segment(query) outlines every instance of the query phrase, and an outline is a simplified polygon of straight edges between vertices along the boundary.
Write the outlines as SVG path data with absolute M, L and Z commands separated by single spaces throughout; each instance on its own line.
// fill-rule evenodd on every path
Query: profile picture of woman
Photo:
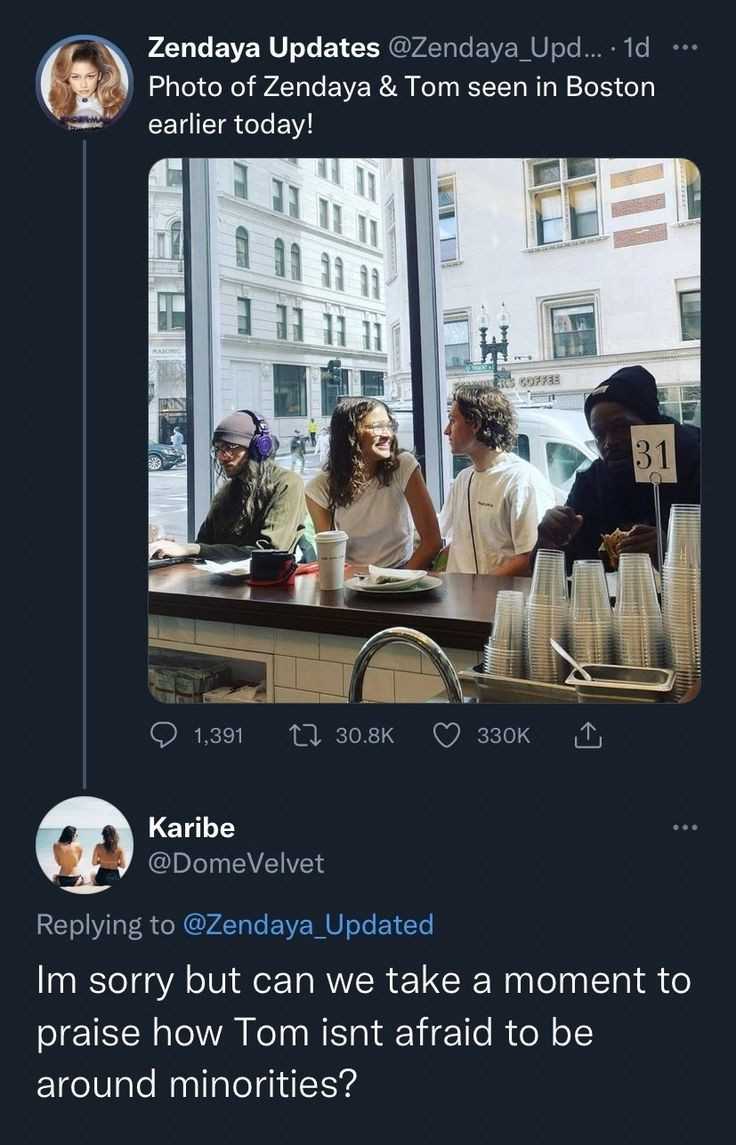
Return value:
M 37 93 L 44 109 L 61 126 L 68 130 L 89 130 L 105 127 L 118 120 L 128 104 L 131 92 L 130 70 L 124 55 L 108 42 L 98 38 L 84 37 L 71 37 L 54 46 L 46 55 L 39 68 L 37 79 Z
M 129 825 L 118 809 L 105 800 L 84 795 L 67 799 L 50 810 L 40 823 L 36 837 L 36 857 L 44 873 L 51 882 L 66 891 L 88 894 L 102 891 L 119 881 L 127 871 L 133 851 L 133 838 Z

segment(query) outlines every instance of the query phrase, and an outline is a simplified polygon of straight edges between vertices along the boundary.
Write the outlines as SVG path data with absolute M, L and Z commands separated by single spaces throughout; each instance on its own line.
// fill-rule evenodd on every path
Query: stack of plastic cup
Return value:
M 616 660 L 619 664 L 643 667 L 663 667 L 666 659 L 666 650 L 663 620 L 656 589 L 653 566 L 649 554 L 622 554 L 619 562 L 617 599 L 614 614 L 614 642 L 616 653 Z
M 564 552 L 549 550 L 539 550 L 536 557 L 531 589 L 527 604 L 526 625 L 526 670 L 529 679 L 546 683 L 562 683 L 569 670 L 567 665 L 549 644 L 551 637 L 566 647 L 569 621 L 569 605 Z
M 669 521 L 667 551 L 663 572 L 663 609 L 669 661 L 676 674 L 674 689 L 676 698 L 681 698 L 701 677 L 701 633 L 700 610 L 701 591 L 700 562 L 700 507 L 695 505 L 672 505 Z
M 574 656 L 580 663 L 603 664 L 612 663 L 613 647 L 613 618 L 604 568 L 601 560 L 578 560 L 573 563 L 572 596 L 570 619 L 570 637 Z
M 524 598 L 522 593 L 517 591 L 499 591 L 496 597 L 495 612 L 492 634 L 484 649 L 483 666 L 485 672 L 498 676 L 520 678 L 523 674 L 524 648 Z

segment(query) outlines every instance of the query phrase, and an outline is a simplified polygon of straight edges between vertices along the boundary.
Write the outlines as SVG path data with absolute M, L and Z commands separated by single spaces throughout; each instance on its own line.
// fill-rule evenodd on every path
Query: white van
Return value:
M 516 452 L 542 472 L 554 489 L 560 504 L 564 504 L 574 481 L 575 474 L 581 466 L 600 457 L 593 436 L 582 411 L 558 409 L 552 406 L 534 405 L 515 405 L 518 422 L 518 435 Z M 413 449 L 413 425 L 411 407 L 400 405 L 390 407 L 399 424 L 398 439 L 400 448 Z M 453 477 L 470 463 L 468 458 L 458 456 L 453 459 Z

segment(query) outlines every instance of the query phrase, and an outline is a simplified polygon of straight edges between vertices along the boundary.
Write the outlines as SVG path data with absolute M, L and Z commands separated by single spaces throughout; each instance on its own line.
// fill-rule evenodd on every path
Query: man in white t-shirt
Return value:
M 516 419 L 512 406 L 500 391 L 489 385 L 461 385 L 455 392 L 446 431 L 453 455 L 467 455 L 473 463 L 454 480 L 440 515 L 440 529 L 449 544 L 448 572 L 476 573 L 493 575 L 522 576 L 529 574 L 529 555 L 536 545 L 539 522 L 547 510 L 555 505 L 555 496 L 551 486 L 538 470 L 512 452 L 516 439 Z

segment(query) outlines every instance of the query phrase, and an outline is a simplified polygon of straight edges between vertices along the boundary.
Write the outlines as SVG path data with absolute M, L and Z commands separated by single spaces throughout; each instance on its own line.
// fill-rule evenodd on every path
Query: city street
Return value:
M 187 541 L 187 473 L 185 465 L 179 465 L 172 469 L 149 473 L 149 525 L 158 525 L 160 535 L 180 541 Z M 307 482 L 315 473 L 319 465 L 318 455 L 314 452 L 308 452 L 305 458 L 304 478 Z M 291 466 L 291 457 L 289 451 L 282 451 L 277 456 L 277 462 L 288 470 Z

